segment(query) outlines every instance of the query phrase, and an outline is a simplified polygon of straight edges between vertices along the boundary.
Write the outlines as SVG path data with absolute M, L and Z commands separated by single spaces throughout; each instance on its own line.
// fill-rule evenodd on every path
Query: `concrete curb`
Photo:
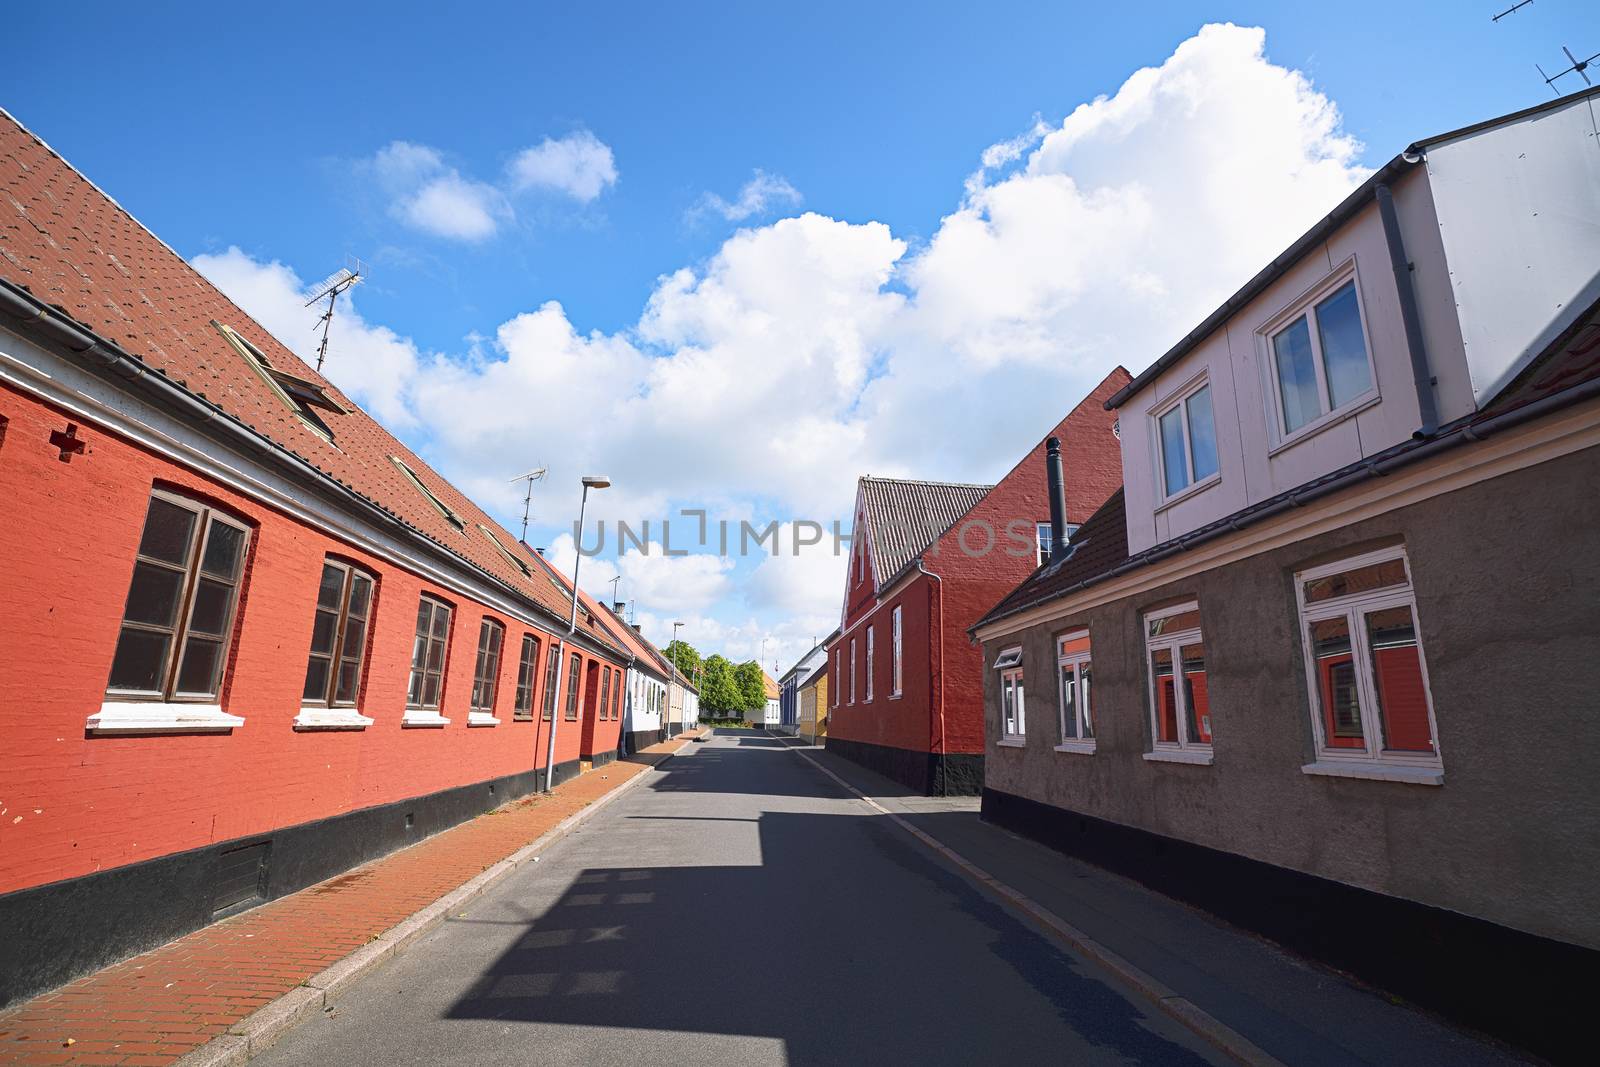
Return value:
M 896 813 L 884 807 L 800 749 L 786 746 L 807 763 L 948 861 L 981 890 L 1025 915 L 1052 937 L 1105 968 L 1153 1002 L 1156 1007 L 1229 1056 L 1248 1067 L 1286 1067 L 1283 1063 L 1236 1031 L 1031 898 L 993 876 Z
M 396 925 L 378 937 L 230 1027 L 228 1032 L 215 1038 L 176 1061 L 175 1067 L 236 1067 L 264 1051 L 304 1019 L 328 1008 L 359 980 L 390 957 L 405 951 L 455 911 L 558 842 L 584 821 L 646 779 L 678 753 L 680 746 L 649 768 L 581 808 L 536 839 Z

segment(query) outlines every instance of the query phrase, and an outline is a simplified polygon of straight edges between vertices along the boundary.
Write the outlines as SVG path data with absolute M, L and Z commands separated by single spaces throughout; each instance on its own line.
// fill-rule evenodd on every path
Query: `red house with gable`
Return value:
M 580 758 L 615 749 L 622 719 L 615 706 L 630 655 L 586 612 L 568 635 L 568 594 L 511 535 L 36 137 L 0 111 L 0 605 L 0 808 L 0 1006 L 317 881 L 579 771 Z M 553 768 L 545 764 L 549 730 L 559 717 Z
M 982 791 L 984 742 L 982 657 L 965 632 L 989 607 L 1032 573 L 1049 554 L 1052 529 L 1046 462 L 1047 442 L 1058 439 L 1064 472 L 1065 534 L 1086 520 L 1121 486 L 1121 453 L 1113 415 L 1103 403 L 1132 379 L 1118 366 L 1000 481 L 992 486 L 866 477 L 859 479 L 840 633 L 829 645 L 829 749 L 901 783 L 929 794 L 974 794 Z

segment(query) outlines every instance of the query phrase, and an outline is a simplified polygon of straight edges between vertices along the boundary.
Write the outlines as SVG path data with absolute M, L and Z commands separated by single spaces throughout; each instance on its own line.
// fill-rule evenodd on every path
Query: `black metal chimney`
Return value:
M 1059 439 L 1053 436 L 1046 439 L 1046 453 L 1047 481 L 1050 509 L 1051 550 L 1048 562 L 1059 557 L 1066 550 L 1066 509 L 1064 493 L 1064 478 Z

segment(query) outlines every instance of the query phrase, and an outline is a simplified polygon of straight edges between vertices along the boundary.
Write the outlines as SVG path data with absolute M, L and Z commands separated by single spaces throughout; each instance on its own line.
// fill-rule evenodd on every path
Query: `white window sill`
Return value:
M 402 727 L 442 727 L 449 724 L 451 720 L 435 711 L 408 709 L 404 712 L 401 722 Z
M 997 746 L 1004 747 L 1022 748 L 1026 746 L 1026 740 L 1022 737 L 1004 737 L 997 742 Z
M 87 731 L 98 736 L 157 733 L 208 733 L 227 732 L 244 724 L 245 718 L 225 713 L 219 704 L 198 704 L 131 701 L 106 701 L 98 712 L 88 717 L 86 724 Z
M 490 727 L 499 725 L 501 720 L 491 713 L 479 712 L 469 712 L 467 723 L 469 727 L 479 726 Z
M 361 730 L 371 725 L 375 720 L 361 714 L 357 708 L 302 707 L 293 724 L 295 730 L 300 731 L 331 730 Z
M 1302 766 L 1302 772 L 1309 775 L 1330 776 L 1437 786 L 1444 784 L 1444 772 L 1437 768 L 1401 765 L 1362 761 L 1324 760 Z
M 1095 739 L 1069 739 L 1054 747 L 1054 751 L 1062 753 L 1072 753 L 1090 755 L 1095 753 L 1097 744 Z
M 1270 447 L 1267 454 L 1269 458 L 1353 417 L 1381 402 L 1381 396 L 1375 389 L 1361 397 L 1347 402 L 1345 406 L 1324 414 L 1283 437 L 1275 444 Z
M 1162 499 L 1156 506 L 1154 510 L 1158 513 L 1206 490 L 1219 483 L 1221 479 L 1219 471 L 1193 483 Z
M 1209 766 L 1214 763 L 1214 755 L 1210 749 L 1199 749 L 1159 748 L 1142 754 L 1145 760 L 1155 762 L 1165 762 Z

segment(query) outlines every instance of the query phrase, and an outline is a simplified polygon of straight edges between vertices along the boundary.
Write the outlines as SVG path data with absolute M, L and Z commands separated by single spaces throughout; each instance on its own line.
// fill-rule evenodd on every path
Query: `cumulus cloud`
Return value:
M 803 198 L 800 192 L 784 177 L 767 173 L 757 168 L 750 180 L 743 185 L 733 200 L 729 200 L 709 191 L 686 213 L 690 221 L 695 221 L 708 214 L 714 213 L 731 222 L 740 222 L 753 217 L 766 215 L 780 209 L 798 205 Z
M 558 139 L 545 138 L 539 145 L 525 149 L 514 157 L 508 169 L 512 186 L 516 190 L 545 189 L 557 191 L 582 202 L 592 201 L 619 179 L 612 149 L 585 129 Z
M 552 466 L 535 505 L 558 526 L 577 514 L 577 474 L 600 470 L 616 484 L 589 499 L 589 518 L 659 519 L 684 506 L 767 519 L 846 519 L 858 473 L 982 481 L 1002 473 L 1116 364 L 1142 369 L 1364 178 L 1359 145 L 1341 130 L 1337 108 L 1300 73 L 1269 61 L 1262 30 L 1214 24 L 1184 42 L 1159 65 L 1136 71 L 1115 92 L 1080 105 L 1057 124 L 1034 120 L 1018 137 L 974 151 L 979 165 L 927 242 L 914 252 L 882 222 L 850 223 L 809 212 L 736 232 L 706 262 L 661 277 L 630 329 L 585 333 L 552 301 L 504 322 L 474 353 L 425 354 L 403 338 L 352 313 L 336 321 L 334 380 L 397 429 L 426 426 L 429 459 L 508 520 L 521 509 L 505 456 Z M 841 574 L 828 559 L 784 557 L 734 571 L 665 566 L 693 588 L 636 575 L 640 586 L 702 606 L 723 640 L 744 642 L 785 622 L 795 644 L 836 624 Z M 201 267 L 291 344 L 310 337 L 291 271 L 232 250 Z M 447 165 L 429 148 L 390 145 L 392 170 L 434 181 Z M 426 419 L 436 411 L 472 411 L 472 419 Z M 651 600 L 663 618 L 692 609 Z

